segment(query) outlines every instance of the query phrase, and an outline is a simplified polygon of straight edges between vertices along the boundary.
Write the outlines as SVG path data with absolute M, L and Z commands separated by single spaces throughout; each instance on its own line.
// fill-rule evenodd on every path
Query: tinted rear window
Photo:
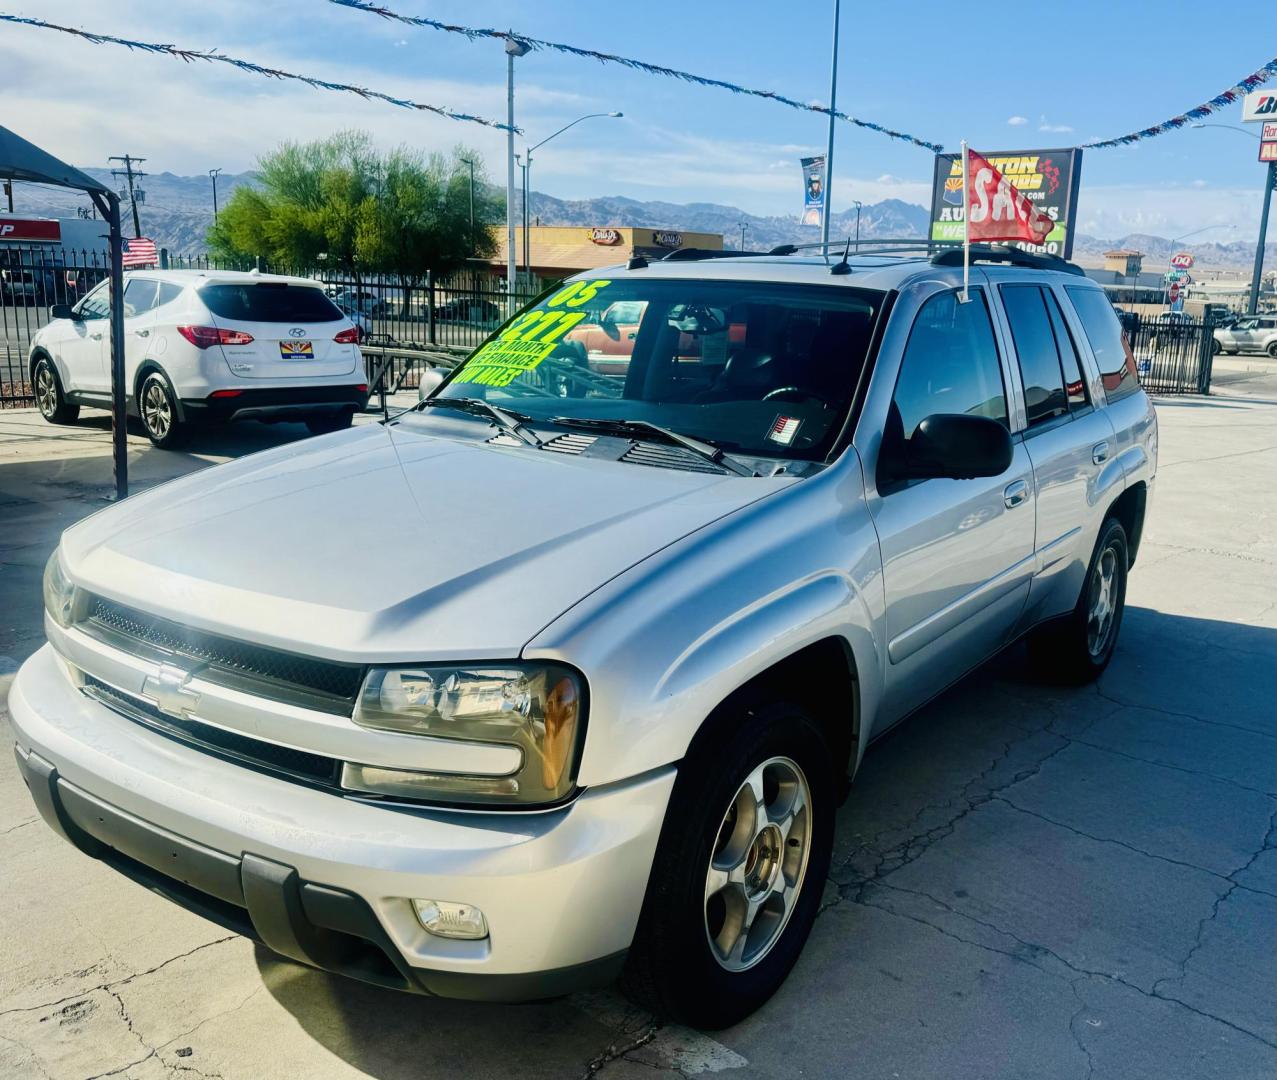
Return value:
M 216 317 L 239 321 L 306 323 L 338 321 L 345 317 L 318 287 L 270 283 L 250 284 L 211 284 L 200 290 L 200 299 Z
M 1066 291 L 1080 320 L 1100 371 L 1107 398 L 1112 402 L 1137 391 L 1139 387 L 1136 365 L 1113 307 L 1105 294 L 1099 288 L 1081 288 L 1066 286 Z

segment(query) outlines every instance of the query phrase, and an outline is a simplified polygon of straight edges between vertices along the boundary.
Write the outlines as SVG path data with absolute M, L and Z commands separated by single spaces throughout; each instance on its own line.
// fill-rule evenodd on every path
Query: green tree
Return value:
M 485 224 L 504 212 L 504 203 L 490 197 L 478 154 L 458 145 L 448 156 L 436 153 L 426 156 L 405 146 L 380 155 L 366 132 L 345 132 L 308 144 L 285 143 L 258 161 L 258 186 L 236 188 L 207 237 L 209 250 L 226 261 L 246 261 L 258 256 L 275 267 L 306 268 L 323 264 L 348 273 L 358 281 L 369 272 L 390 274 L 404 288 L 403 303 L 406 314 L 412 290 L 421 286 L 428 272 L 442 274 L 460 268 L 469 257 L 488 257 L 495 251 L 495 241 Z M 470 185 L 467 158 L 475 162 L 474 231 L 470 226 Z

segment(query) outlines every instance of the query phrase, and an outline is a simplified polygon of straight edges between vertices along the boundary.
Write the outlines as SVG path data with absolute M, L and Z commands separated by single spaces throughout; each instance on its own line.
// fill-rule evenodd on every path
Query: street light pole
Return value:
M 824 202 L 821 239 L 822 245 L 827 245 L 829 241 L 830 214 L 832 202 L 832 186 L 835 132 L 836 84 L 837 76 L 840 0 L 834 0 L 834 11 L 830 84 L 830 91 L 827 153 L 825 161 L 824 194 Z
M 853 200 L 856 208 L 855 239 L 855 248 L 858 254 L 859 248 L 860 226 L 861 212 L 863 203 L 859 200 Z
M 1277 166 L 1269 164 L 1266 169 L 1266 179 L 1258 239 L 1252 277 L 1247 313 L 1252 315 L 1256 313 L 1265 253 L 1265 247 L 1271 200 L 1275 184 Z
M 515 164 L 514 137 L 515 118 L 514 99 L 514 61 L 516 57 L 525 55 L 531 47 L 512 37 L 506 37 L 505 42 L 508 63 L 507 96 L 507 190 L 506 194 L 507 242 L 507 286 L 508 314 L 512 314 L 514 309 L 515 277 L 514 226 Z
M 217 187 L 217 179 L 222 169 L 220 168 L 209 169 L 209 174 L 212 181 L 212 188 L 214 219 L 214 224 L 217 224 L 219 210 L 218 206 Z
M 745 234 L 749 224 L 743 221 L 739 223 L 740 235 L 740 246 L 739 250 L 743 251 L 746 250 L 745 243 Z

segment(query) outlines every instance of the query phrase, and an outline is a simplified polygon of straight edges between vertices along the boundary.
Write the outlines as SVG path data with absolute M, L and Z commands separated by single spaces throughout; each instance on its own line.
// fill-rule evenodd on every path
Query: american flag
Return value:
M 122 264 L 124 268 L 134 268 L 155 265 L 158 261 L 156 246 L 153 240 L 146 238 L 135 238 L 122 240 Z

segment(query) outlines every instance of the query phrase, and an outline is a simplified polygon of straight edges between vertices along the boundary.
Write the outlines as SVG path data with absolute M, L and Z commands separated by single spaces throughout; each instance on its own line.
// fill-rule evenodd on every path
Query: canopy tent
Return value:
M 89 195 L 109 227 L 111 381 L 112 446 L 116 497 L 122 500 L 127 494 L 126 420 L 125 409 L 123 313 L 122 247 L 119 196 L 103 184 L 77 169 L 63 162 L 7 128 L 0 126 L 0 176 L 28 182 L 46 184 L 81 190 Z

